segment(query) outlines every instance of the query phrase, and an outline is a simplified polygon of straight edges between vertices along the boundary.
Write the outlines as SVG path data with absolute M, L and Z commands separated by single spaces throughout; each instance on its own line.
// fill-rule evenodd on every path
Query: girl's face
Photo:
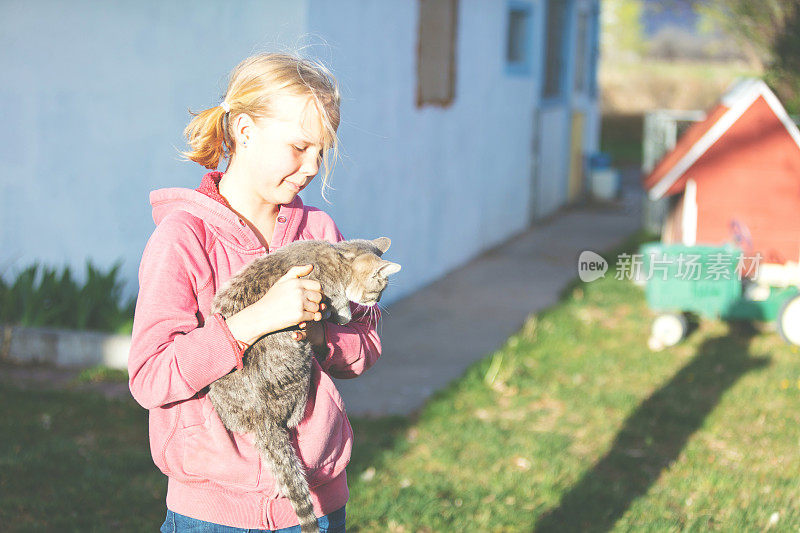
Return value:
M 239 129 L 236 154 L 241 160 L 245 173 L 246 187 L 266 203 L 274 205 L 290 203 L 301 190 L 307 186 L 318 172 L 322 153 L 323 126 L 314 102 L 310 96 L 281 96 L 276 99 L 274 116 L 259 119 L 255 122 L 247 120 Z

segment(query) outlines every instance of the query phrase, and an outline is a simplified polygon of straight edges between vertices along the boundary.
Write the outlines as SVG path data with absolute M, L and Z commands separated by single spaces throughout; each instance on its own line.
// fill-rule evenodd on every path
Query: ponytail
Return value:
M 194 117 L 185 129 L 184 134 L 187 138 L 190 150 L 180 153 L 184 158 L 198 163 L 209 169 L 216 169 L 221 159 L 229 157 L 232 150 L 232 146 L 226 131 L 228 114 L 221 106 L 216 106 L 197 113 L 189 111 Z

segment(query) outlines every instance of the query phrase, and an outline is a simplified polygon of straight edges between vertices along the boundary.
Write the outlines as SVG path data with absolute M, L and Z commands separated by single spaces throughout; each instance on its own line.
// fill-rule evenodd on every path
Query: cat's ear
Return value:
M 401 270 L 401 265 L 399 264 L 384 260 L 381 260 L 380 265 L 377 270 L 377 274 L 384 277 L 387 277 Z
M 387 237 L 382 237 L 372 240 L 372 242 L 381 252 L 381 254 L 385 253 L 389 248 L 391 244 L 391 240 Z

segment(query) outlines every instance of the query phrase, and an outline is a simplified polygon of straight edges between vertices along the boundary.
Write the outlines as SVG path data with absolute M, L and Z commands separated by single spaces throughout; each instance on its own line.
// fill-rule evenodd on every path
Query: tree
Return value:
M 619 59 L 638 59 L 644 52 L 646 48 L 642 18 L 643 6 L 643 0 L 605 0 L 601 3 L 602 37 L 602 54 L 608 58 Z
M 776 35 L 773 48 L 774 52 L 772 62 L 768 71 L 768 81 L 775 89 L 791 113 L 800 113 L 800 95 L 797 90 L 800 86 L 800 6 L 793 5 L 780 32 Z
M 700 0 L 686 0 L 692 3 L 701 14 L 713 18 L 723 30 L 739 40 L 752 58 L 756 59 L 763 68 L 767 83 L 771 85 L 790 112 L 796 113 L 800 112 L 800 97 L 797 89 L 800 85 L 800 0 L 716 0 L 712 2 Z

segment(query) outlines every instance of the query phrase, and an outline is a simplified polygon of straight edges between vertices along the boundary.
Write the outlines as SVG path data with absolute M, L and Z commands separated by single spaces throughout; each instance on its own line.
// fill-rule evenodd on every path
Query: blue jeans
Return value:
M 203 521 L 178 514 L 168 510 L 165 522 L 160 528 L 161 533 L 300 533 L 300 525 L 296 526 L 274 530 L 241 529 Z M 321 533 L 345 533 L 345 507 L 317 519 L 319 527 Z

